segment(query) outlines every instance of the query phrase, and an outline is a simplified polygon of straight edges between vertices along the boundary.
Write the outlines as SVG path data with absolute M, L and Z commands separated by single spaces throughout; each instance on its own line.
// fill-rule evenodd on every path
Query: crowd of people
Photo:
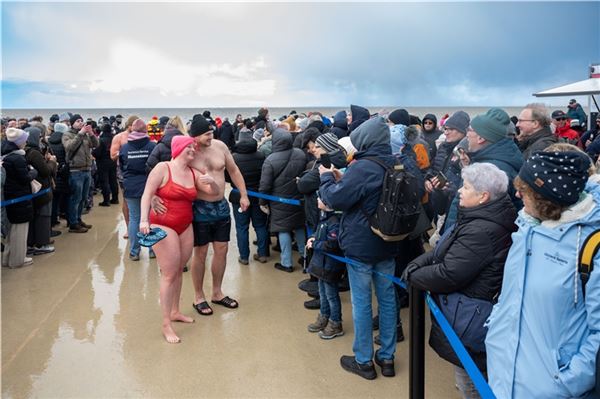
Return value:
M 274 251 L 281 253 L 272 267 L 289 274 L 300 268 L 311 275 L 298 286 L 312 297 L 304 307 L 320 310 L 307 330 L 326 340 L 344 335 L 340 292 L 350 290 L 354 331 L 353 354 L 340 357 L 341 368 L 367 379 L 377 378 L 376 364 L 384 377 L 394 377 L 396 344 L 404 340 L 400 310 L 409 300 L 406 292 L 385 275 L 400 277 L 412 286 L 431 293 L 498 397 L 581 397 L 594 390 L 600 334 L 599 272 L 583 275 L 579 264 L 583 246 L 600 226 L 600 180 L 594 166 L 600 153 L 600 115 L 587 126 L 587 116 L 576 100 L 570 100 L 567 112 L 547 109 L 543 104 L 530 104 L 512 118 L 500 107 L 475 116 L 461 110 L 439 118 L 430 113 L 421 118 L 403 109 L 372 111 L 354 104 L 330 117 L 319 112 L 300 114 L 294 111 L 275 120 L 264 107 L 255 116 L 213 119 L 209 110 L 184 123 L 178 115 L 148 123 L 136 116 L 103 118 L 97 123 L 69 113 L 52 116 L 46 125 L 41 117 L 2 120 L 2 201 L 29 195 L 41 188 L 46 193 L 2 208 L 3 266 L 14 268 L 32 264 L 32 256 L 54 251 L 51 238 L 61 232 L 51 229 L 66 218 L 69 233 L 84 233 L 93 227 L 81 219 L 92 208 L 94 191 L 101 191 L 100 207 L 121 204 L 129 241 L 129 260 L 138 262 L 141 252 L 140 238 L 160 227 L 167 235 L 148 251 L 161 268 L 160 295 L 163 335 L 168 343 L 181 342 L 171 322 L 194 322 L 179 309 L 183 273 L 189 262 L 195 294 L 192 308 L 201 316 L 213 315 L 212 304 L 236 310 L 240 303 L 222 292 L 233 212 L 239 265 L 270 262 Z M 455 366 L 456 385 L 466 399 L 479 395 L 438 324 L 432 319 L 430 345 L 443 358 Z M 383 214 L 394 220 L 412 220 L 410 231 L 383 234 L 377 220 Z M 212 293 L 203 291 L 208 249 L 212 245 Z M 385 208 L 386 189 L 397 190 L 393 209 Z M 256 250 L 250 241 L 250 223 L 256 235 Z M 373 312 L 372 289 L 378 305 Z M 227 182 L 233 189 L 226 200 Z

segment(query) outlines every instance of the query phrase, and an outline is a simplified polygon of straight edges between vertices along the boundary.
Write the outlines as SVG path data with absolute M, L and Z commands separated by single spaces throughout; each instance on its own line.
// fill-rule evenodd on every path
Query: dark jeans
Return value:
M 118 200 L 118 186 L 116 170 L 116 165 L 113 161 L 112 163 L 103 164 L 99 164 L 98 171 L 98 177 L 99 183 L 102 193 L 104 202 L 108 202 L 112 199 L 113 200 Z
M 70 225 L 76 225 L 81 221 L 81 217 L 83 210 L 88 200 L 88 194 L 90 189 L 91 175 L 89 171 L 71 171 L 69 179 L 69 183 L 71 194 L 70 193 L 68 212 L 68 221 Z
M 249 259 L 250 252 L 249 245 L 249 226 L 251 221 L 257 237 L 258 245 L 258 255 L 264 257 L 268 256 L 269 250 L 269 235 L 267 229 L 267 215 L 261 211 L 258 204 L 252 204 L 246 212 L 239 212 L 239 204 L 235 203 L 232 203 L 235 223 L 237 242 L 240 258 L 245 259 Z
M 342 321 L 341 304 L 339 293 L 338 283 L 329 283 L 319 279 L 318 284 L 320 300 L 320 313 L 331 321 L 338 322 Z
M 51 223 L 55 224 L 59 222 L 59 216 L 62 214 L 67 214 L 69 194 L 63 191 L 54 191 L 53 194 L 52 206 Z

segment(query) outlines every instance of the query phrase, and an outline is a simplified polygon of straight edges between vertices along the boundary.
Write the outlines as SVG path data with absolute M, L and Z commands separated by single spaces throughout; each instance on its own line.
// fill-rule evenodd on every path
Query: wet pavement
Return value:
M 56 253 L 34 257 L 34 265 L 20 269 L 2 268 L 2 398 L 181 398 L 185 397 L 228 398 L 408 398 L 408 342 L 399 343 L 396 355 L 396 378 L 384 378 L 368 381 L 344 371 L 339 367 L 339 356 L 351 353 L 353 335 L 349 292 L 341 294 L 346 336 L 327 341 L 307 332 L 305 327 L 316 319 L 317 311 L 303 309 L 303 302 L 309 298 L 297 288 L 297 283 L 307 277 L 298 270 L 290 274 L 273 269 L 273 262 L 278 261 L 277 252 L 266 265 L 251 260 L 249 266 L 239 265 L 233 228 L 223 289 L 226 294 L 240 301 L 240 307 L 235 311 L 213 304 L 214 316 L 199 316 L 192 308 L 193 290 L 190 273 L 184 273 L 181 308 L 183 313 L 195 317 L 194 324 L 176 323 L 175 330 L 183 342 L 175 345 L 166 343 L 160 330 L 161 316 L 158 298 L 159 269 L 155 260 L 150 260 L 144 248 L 139 263 L 128 260 L 126 239 L 121 238 L 126 228 L 120 214 L 120 205 L 107 208 L 96 207 L 83 220 L 94 227 L 86 234 L 68 233 L 62 222 L 62 235 L 55 238 Z M 453 368 L 427 348 L 426 398 L 460 398 L 454 386 Z M 205 280 L 205 292 L 210 292 L 210 277 Z M 403 310 L 403 320 L 409 319 Z

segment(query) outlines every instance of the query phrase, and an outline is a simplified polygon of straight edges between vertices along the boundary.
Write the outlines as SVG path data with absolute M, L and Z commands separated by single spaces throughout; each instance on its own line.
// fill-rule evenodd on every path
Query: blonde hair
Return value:
M 126 128 L 124 129 L 129 129 L 132 125 L 135 120 L 139 119 L 139 117 L 135 115 L 132 115 L 127 118 L 129 119 L 127 119 L 124 127 Z
M 166 127 L 171 127 L 175 128 L 185 135 L 188 135 L 186 126 L 182 120 L 179 116 L 175 116 L 168 120 Z

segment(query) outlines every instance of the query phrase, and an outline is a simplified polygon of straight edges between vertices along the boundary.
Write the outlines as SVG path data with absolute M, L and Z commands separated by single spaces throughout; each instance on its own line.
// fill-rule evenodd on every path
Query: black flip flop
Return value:
M 212 300 L 210 301 L 214 304 L 222 305 L 223 306 L 230 309 L 234 309 L 238 307 L 239 303 L 235 300 L 227 296 L 225 296 L 225 297 L 218 301 Z
M 193 304 L 193 307 L 200 315 L 205 316 L 209 316 L 213 314 L 213 311 L 209 304 L 205 301 L 204 301 L 197 304 Z M 208 312 L 207 314 L 206 310 L 210 310 L 209 314 Z

